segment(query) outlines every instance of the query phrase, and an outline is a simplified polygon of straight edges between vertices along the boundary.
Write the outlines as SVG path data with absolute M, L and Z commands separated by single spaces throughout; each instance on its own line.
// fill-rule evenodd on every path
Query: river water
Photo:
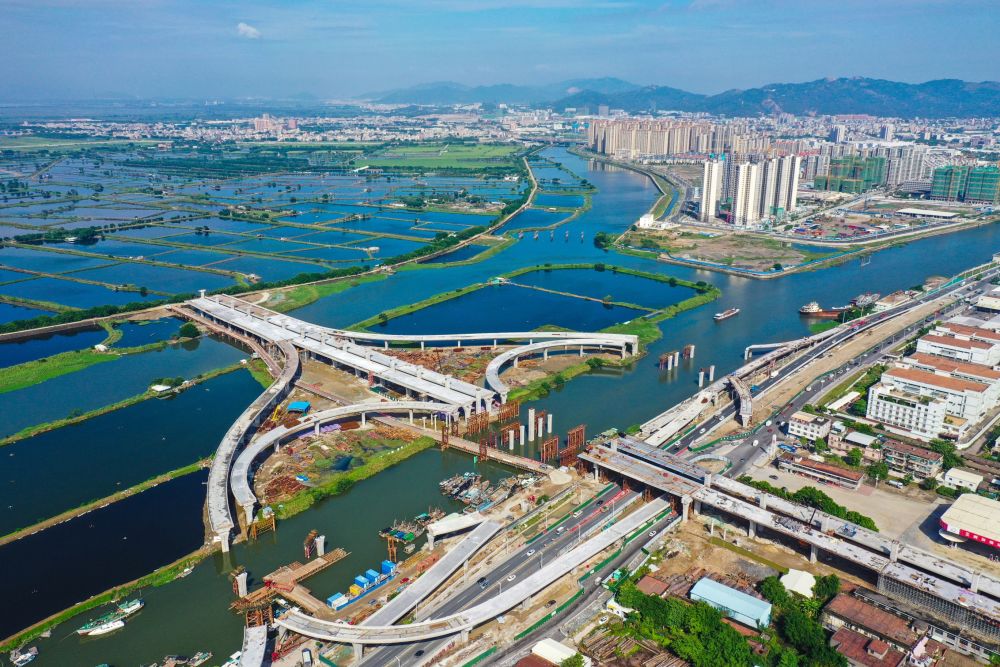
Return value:
M 889 292 L 921 283 L 928 275 L 947 275 L 988 260 L 1000 242 L 1000 227 L 988 226 L 911 243 L 877 253 L 867 267 L 857 262 L 761 282 L 601 251 L 591 244 L 596 231 L 622 231 L 646 212 L 659 193 L 647 178 L 632 172 L 599 168 L 556 147 L 545 153 L 597 186 L 591 210 L 550 234 L 528 234 L 511 248 L 483 262 L 468 266 L 400 272 L 384 281 L 363 284 L 300 309 L 294 315 L 315 323 L 344 327 L 394 307 L 491 278 L 512 269 L 545 263 L 602 262 L 717 284 L 723 296 L 716 302 L 661 323 L 664 334 L 632 368 L 598 371 L 577 378 L 532 405 L 552 412 L 558 433 L 583 422 L 589 434 L 644 421 L 695 391 L 698 369 L 715 363 L 719 375 L 741 364 L 743 347 L 752 343 L 792 339 L 809 332 L 796 309 L 811 300 L 836 306 L 865 291 Z M 39 641 L 38 665 L 132 664 L 157 660 L 167 653 L 190 653 L 207 648 L 219 655 L 237 650 L 241 639 L 241 621 L 227 609 L 232 596 L 226 574 L 235 563 L 243 563 L 256 579 L 282 564 L 300 558 L 302 539 L 312 527 L 326 534 L 330 547 L 341 546 L 352 552 L 350 557 L 307 583 L 320 598 L 344 589 L 354 574 L 383 559 L 386 547 L 376 534 L 383 525 L 443 503 L 436 484 L 442 477 L 473 467 L 470 456 L 429 450 L 358 485 L 348 493 L 322 502 L 303 514 L 280 523 L 277 532 L 252 545 L 236 547 L 227 562 L 219 555 L 196 569 L 189 577 L 146 593 L 147 608 L 120 633 L 87 644 L 66 635 L 71 628 L 58 628 L 52 639 Z M 419 318 L 436 331 L 481 331 L 480 314 L 497 321 L 492 294 L 503 300 L 511 322 L 529 328 L 551 323 L 558 315 L 532 301 L 539 292 L 513 286 L 479 291 L 474 311 L 446 302 L 423 311 Z M 173 508 L 187 507 L 192 493 L 200 503 L 203 487 L 192 490 L 170 485 L 171 494 L 154 520 L 140 519 L 142 529 L 158 532 L 157 543 L 186 544 L 201 537 L 201 525 L 173 514 Z M 675 300 L 675 291 L 665 284 L 649 281 L 645 287 L 630 283 L 627 301 L 654 307 Z M 696 344 L 696 359 L 670 374 L 660 372 L 655 363 L 660 353 L 680 349 L 687 343 Z M 738 316 L 716 324 L 711 314 L 729 307 L 742 308 Z M 581 293 L 588 294 L 599 288 L 593 274 L 580 277 Z M 46 571 L 27 566 L 24 576 L 30 580 L 48 577 Z M 524 305 L 519 307 L 504 290 L 515 290 Z M 498 466 L 479 464 L 492 475 L 501 474 Z M 558 289 L 572 289 L 571 281 L 560 277 Z M 126 514 L 137 498 L 120 503 Z M 26 626 L 31 619 L 23 617 L 9 625 Z M 386 328 L 407 325 L 403 318 Z M 108 571 L 116 566 L 109 556 Z

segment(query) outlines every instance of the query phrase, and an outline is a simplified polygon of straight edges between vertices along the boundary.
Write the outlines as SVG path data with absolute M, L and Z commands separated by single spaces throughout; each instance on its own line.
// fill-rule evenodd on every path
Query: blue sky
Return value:
M 0 0 L 0 57 L 5 63 L 0 95 L 4 101 L 42 97 L 83 98 L 112 94 L 148 97 L 196 97 L 286 96 L 306 92 L 328 99 L 432 81 L 452 80 L 470 84 L 514 83 L 535 84 L 589 76 L 616 76 L 643 84 L 669 85 L 701 93 L 836 76 L 867 76 L 914 82 L 938 78 L 1000 80 L 1000 8 L 989 0 L 526 0 Z

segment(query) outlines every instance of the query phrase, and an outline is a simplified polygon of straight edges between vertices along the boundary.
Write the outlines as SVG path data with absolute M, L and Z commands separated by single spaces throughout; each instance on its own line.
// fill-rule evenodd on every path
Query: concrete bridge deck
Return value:
M 266 450 L 272 447 L 277 448 L 283 443 L 311 433 L 318 434 L 321 426 L 350 417 L 361 416 L 363 421 L 368 414 L 399 413 L 409 413 L 411 420 L 414 413 L 430 414 L 449 411 L 452 407 L 447 404 L 415 401 L 368 402 L 316 412 L 304 418 L 297 424 L 291 427 L 280 426 L 258 437 L 239 454 L 232 466 L 230 481 L 233 496 L 244 512 L 245 521 L 248 526 L 253 520 L 257 498 L 253 492 L 250 472 L 254 461 Z
M 443 343 L 480 342 L 490 343 L 495 346 L 500 341 L 528 340 L 530 344 L 537 340 L 559 340 L 583 338 L 590 340 L 599 339 L 611 346 L 625 347 L 628 354 L 636 354 L 638 350 L 638 336 L 629 334 L 575 332 L 569 331 L 533 331 L 456 333 L 442 334 L 391 334 L 363 331 L 355 331 L 323 327 L 313 327 L 324 331 L 328 334 L 348 339 L 355 342 L 381 343 L 386 346 L 391 343 Z M 225 308 L 238 310 L 258 319 L 280 318 L 294 323 L 302 321 L 227 295 L 210 295 L 202 298 L 212 301 Z M 191 303 L 201 300 L 196 298 Z
M 481 523 L 422 575 L 404 589 L 399 594 L 362 623 L 363 626 L 381 626 L 394 624 L 423 600 L 437 589 L 453 574 L 461 567 L 495 535 L 502 529 L 503 525 L 495 521 L 486 521 Z
M 276 620 L 277 624 L 289 630 L 317 639 L 359 645 L 409 643 L 461 633 L 465 635 L 472 628 L 491 620 L 530 598 L 573 570 L 588 562 L 602 551 L 671 508 L 664 499 L 655 499 L 631 514 L 568 551 L 559 555 L 543 567 L 513 584 L 498 595 L 464 611 L 449 616 L 406 625 L 353 626 L 320 620 L 293 610 Z
M 267 341 L 286 341 L 316 357 L 380 379 L 414 393 L 419 397 L 449 403 L 468 412 L 490 409 L 494 393 L 489 390 L 356 344 L 347 338 L 297 319 L 267 311 L 260 313 L 226 306 L 208 297 L 191 300 L 187 304 L 209 318 Z
M 208 524 L 215 540 L 220 542 L 224 551 L 229 551 L 229 537 L 234 525 L 229 504 L 229 473 L 236 452 L 249 440 L 255 430 L 291 391 L 300 368 L 297 350 L 287 341 L 278 342 L 278 347 L 284 356 L 284 367 L 279 376 L 237 419 L 227 431 L 217 449 L 209 471 L 206 500 Z
M 516 367 L 520 357 L 540 352 L 547 358 L 549 351 L 568 351 L 572 348 L 577 348 L 582 357 L 584 348 L 596 348 L 602 351 L 608 348 L 620 350 L 623 357 L 625 356 L 625 346 L 611 340 L 606 341 L 595 338 L 572 338 L 563 340 L 547 341 L 523 345 L 501 353 L 489 362 L 486 369 L 486 383 L 500 394 L 502 401 L 505 402 L 510 389 L 499 377 L 502 368 L 511 361 Z

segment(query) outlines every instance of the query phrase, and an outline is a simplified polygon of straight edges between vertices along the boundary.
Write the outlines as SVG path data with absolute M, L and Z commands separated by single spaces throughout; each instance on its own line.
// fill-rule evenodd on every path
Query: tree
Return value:
M 834 574 L 826 576 L 818 577 L 814 585 L 813 590 L 815 597 L 824 602 L 833 598 L 839 593 L 841 584 L 838 576 Z
M 827 442 L 824 438 L 818 437 L 814 442 L 814 448 L 817 453 L 822 453 L 828 451 L 829 449 Z
M 762 580 L 759 585 L 760 593 L 775 606 L 782 607 L 788 603 L 790 597 L 780 580 L 777 576 L 769 576 Z
M 925 490 L 933 491 L 938 487 L 939 483 L 937 480 L 931 477 L 926 477 L 920 484 L 921 488 Z
M 585 663 L 583 657 L 580 653 L 577 653 L 572 656 L 560 662 L 560 667 L 583 667 Z
M 889 469 L 886 463 L 881 461 L 870 464 L 868 467 L 867 472 L 868 476 L 877 484 L 879 480 L 887 478 L 889 473 Z
M 853 447 L 848 453 L 845 458 L 846 463 L 853 467 L 860 466 L 863 457 L 863 453 L 861 449 L 857 447 Z
M 196 325 L 191 322 L 186 322 L 179 328 L 179 337 L 184 338 L 194 338 L 199 335 L 199 331 Z

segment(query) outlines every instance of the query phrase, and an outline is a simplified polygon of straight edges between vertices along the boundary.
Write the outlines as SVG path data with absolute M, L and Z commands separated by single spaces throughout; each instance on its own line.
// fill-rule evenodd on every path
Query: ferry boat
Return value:
M 34 660 L 38 655 L 38 651 L 37 647 L 31 647 L 31 648 L 24 650 L 17 648 L 10 652 L 9 657 L 12 664 L 16 667 L 23 667 Z
M 125 622 L 118 617 L 95 626 L 88 631 L 84 633 L 87 636 L 101 636 L 116 631 L 125 627 Z
M 729 318 L 736 315 L 740 312 L 740 308 L 731 308 L 719 313 L 714 314 L 714 321 L 721 321 Z
M 136 613 L 144 607 L 144 601 L 139 598 L 125 602 L 116 604 L 115 609 L 85 624 L 76 630 L 77 634 L 85 636 L 100 636 L 124 627 L 124 619 Z
M 800 307 L 799 313 L 806 316 L 817 318 L 835 318 L 840 316 L 844 311 L 848 310 L 848 306 L 835 307 L 828 309 L 823 309 L 815 300 Z

